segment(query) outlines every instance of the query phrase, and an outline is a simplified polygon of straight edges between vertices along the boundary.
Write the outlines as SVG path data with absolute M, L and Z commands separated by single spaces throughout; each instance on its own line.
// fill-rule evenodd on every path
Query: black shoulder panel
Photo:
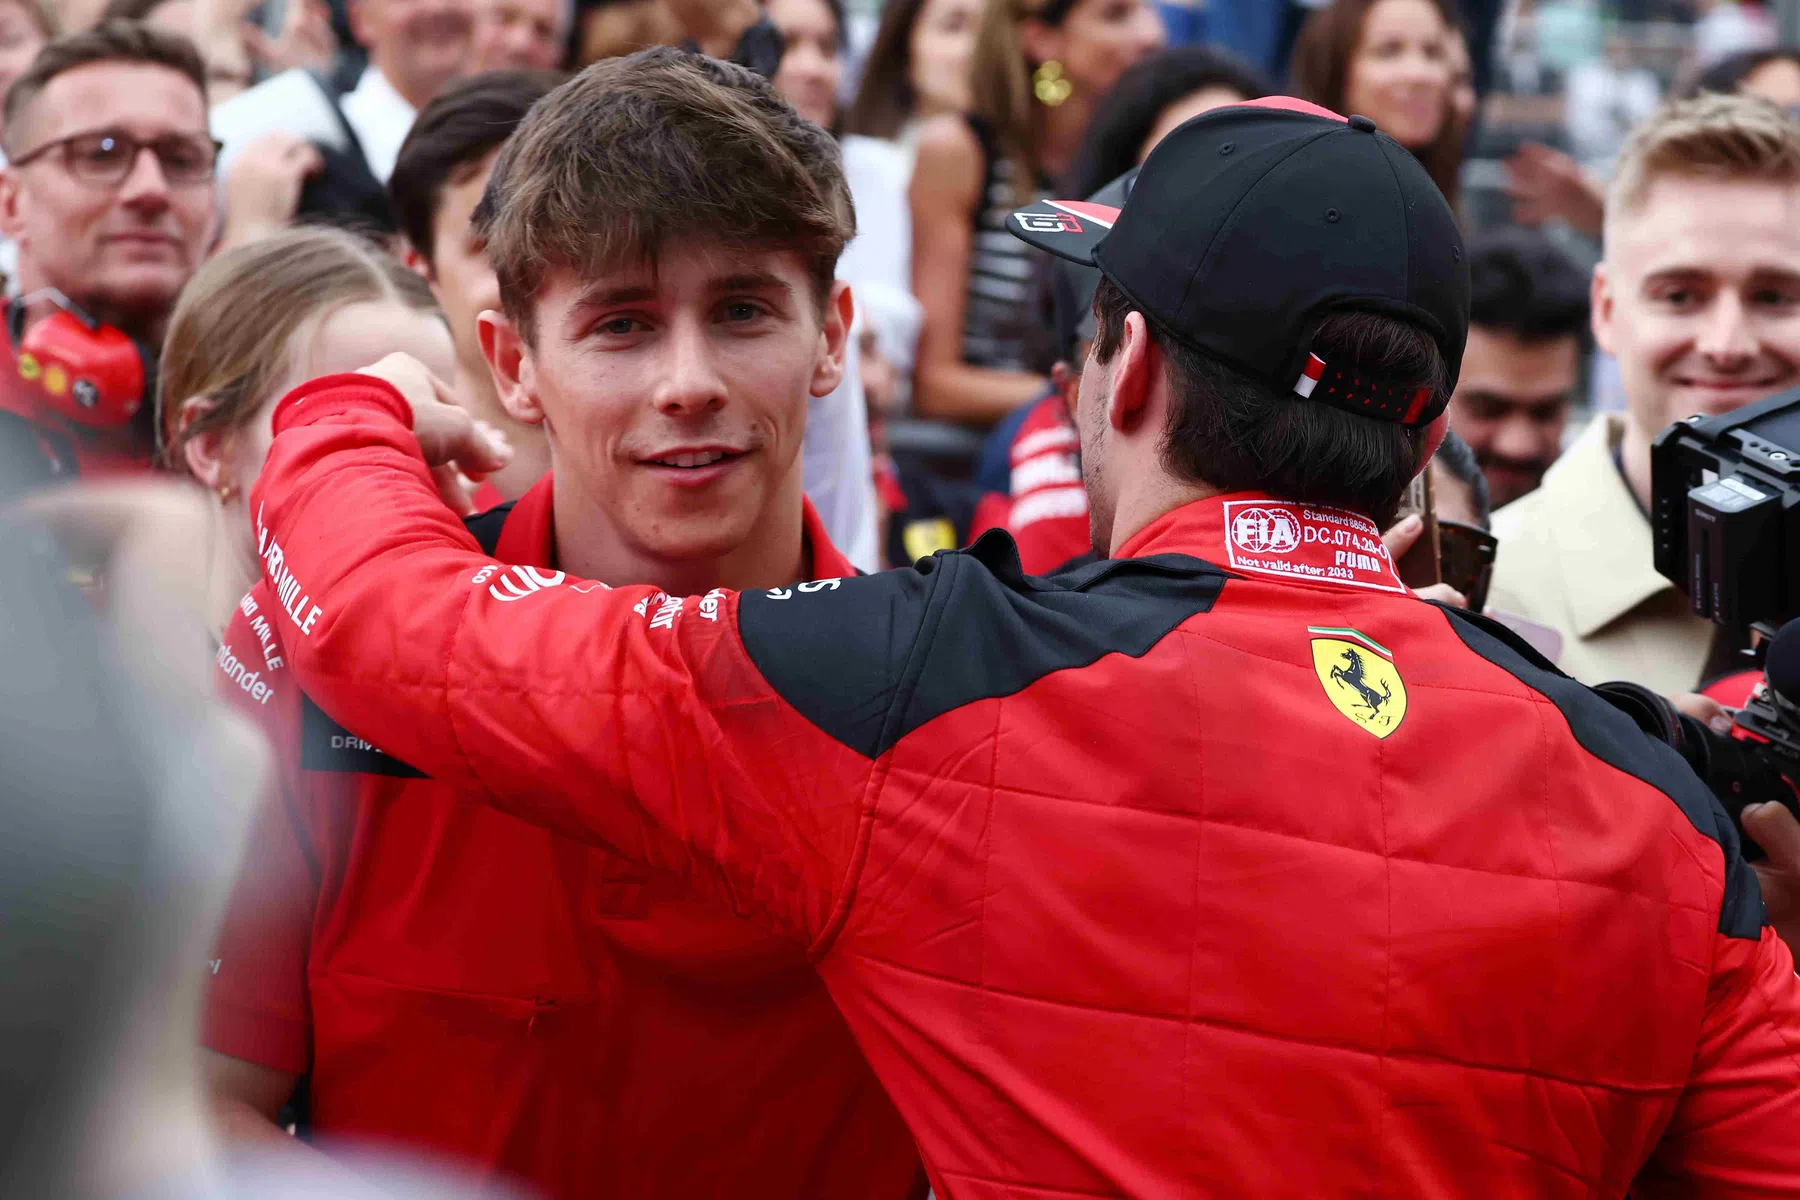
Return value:
M 754 663 L 775 690 L 819 728 L 860 753 L 877 758 L 912 730 L 947 712 L 980 700 L 1014 694 L 1052 672 L 1089 665 L 1110 652 L 1140 657 L 1185 620 L 1212 607 L 1228 577 L 1220 568 L 1184 555 L 1102 561 L 1046 579 L 1024 575 L 1011 537 L 994 531 L 966 550 L 941 553 L 913 567 L 841 582 L 829 581 L 743 595 L 739 611 L 739 632 Z
M 403 778 L 428 778 L 425 774 L 400 760 L 390 756 L 337 723 L 308 697 L 301 696 L 301 769 L 307 771 L 371 774 Z
M 1743 858 L 1737 829 L 1719 802 L 1674 749 L 1644 734 L 1630 718 L 1585 686 L 1558 671 L 1509 630 L 1489 619 L 1444 607 L 1453 628 L 1469 648 L 1552 701 L 1563 714 L 1579 744 L 1598 759 L 1668 795 L 1697 830 L 1720 844 L 1727 869 L 1718 928 L 1724 935 L 1755 940 L 1765 919 L 1758 880 Z
M 491 556 L 495 555 L 503 527 L 514 506 L 515 501 L 509 501 L 482 513 L 463 518 L 465 526 L 478 542 L 484 554 Z

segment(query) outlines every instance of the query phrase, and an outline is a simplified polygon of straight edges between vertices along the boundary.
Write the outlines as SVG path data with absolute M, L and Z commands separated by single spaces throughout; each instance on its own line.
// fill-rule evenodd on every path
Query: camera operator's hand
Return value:
M 471 479 L 480 479 L 510 463 L 513 451 L 503 434 L 492 426 L 476 420 L 456 403 L 452 390 L 419 361 L 404 353 L 393 353 L 357 372 L 380 379 L 397 389 L 412 410 L 413 429 L 427 463 L 431 466 L 441 497 L 459 516 L 473 512 Z
M 1397 562 L 1417 543 L 1424 530 L 1424 522 L 1418 515 L 1410 515 L 1399 521 L 1382 535 L 1384 544 L 1393 560 Z M 1414 594 L 1425 599 L 1464 609 L 1468 607 L 1467 598 L 1447 584 L 1438 583 L 1415 589 Z
M 1767 855 L 1766 861 L 1752 864 L 1758 876 L 1769 921 L 1793 951 L 1800 955 L 1800 822 L 1779 802 L 1747 806 L 1741 814 L 1741 823 L 1745 831 Z

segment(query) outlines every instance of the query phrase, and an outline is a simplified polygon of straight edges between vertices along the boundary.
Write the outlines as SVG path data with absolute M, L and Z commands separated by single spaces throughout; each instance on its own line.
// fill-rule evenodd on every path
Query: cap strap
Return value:
M 1411 426 L 1427 423 L 1435 418 L 1442 409 L 1430 410 L 1433 389 L 1405 384 L 1394 384 L 1369 375 L 1330 365 L 1317 355 L 1309 353 L 1307 363 L 1293 390 L 1298 395 L 1358 414 Z

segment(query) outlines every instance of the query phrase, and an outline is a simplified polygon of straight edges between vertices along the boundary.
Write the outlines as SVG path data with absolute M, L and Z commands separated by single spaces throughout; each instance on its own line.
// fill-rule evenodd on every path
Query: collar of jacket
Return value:
M 1544 477 L 1539 512 L 1551 515 L 1547 538 L 1566 586 L 1566 597 L 1575 635 L 1589 637 L 1674 585 L 1655 570 L 1652 529 L 1612 456 L 1624 433 L 1624 418 L 1618 414 L 1600 414 Z
M 1149 523 L 1124 543 L 1114 558 L 1140 558 L 1163 554 L 1182 554 L 1197 557 L 1229 571 L 1303 585 L 1340 586 L 1408 594 L 1373 522 L 1357 513 L 1280 499 L 1263 493 L 1241 492 L 1214 496 L 1178 507 Z
M 516 501 L 501 530 L 494 557 L 504 564 L 555 569 L 553 477 L 547 474 Z M 813 567 L 811 578 L 816 580 L 853 577 L 860 572 L 832 543 L 811 501 L 803 497 L 804 534 Z

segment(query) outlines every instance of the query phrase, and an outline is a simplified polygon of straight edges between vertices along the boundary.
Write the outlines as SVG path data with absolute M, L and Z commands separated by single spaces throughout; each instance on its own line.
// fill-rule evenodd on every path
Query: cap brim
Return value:
M 1120 209 L 1087 201 L 1044 200 L 1014 212 L 1009 219 L 1008 228 L 1013 234 L 1029 244 L 1061 258 L 1087 266 L 1095 266 L 1094 250 L 1111 230 L 1120 213 Z

